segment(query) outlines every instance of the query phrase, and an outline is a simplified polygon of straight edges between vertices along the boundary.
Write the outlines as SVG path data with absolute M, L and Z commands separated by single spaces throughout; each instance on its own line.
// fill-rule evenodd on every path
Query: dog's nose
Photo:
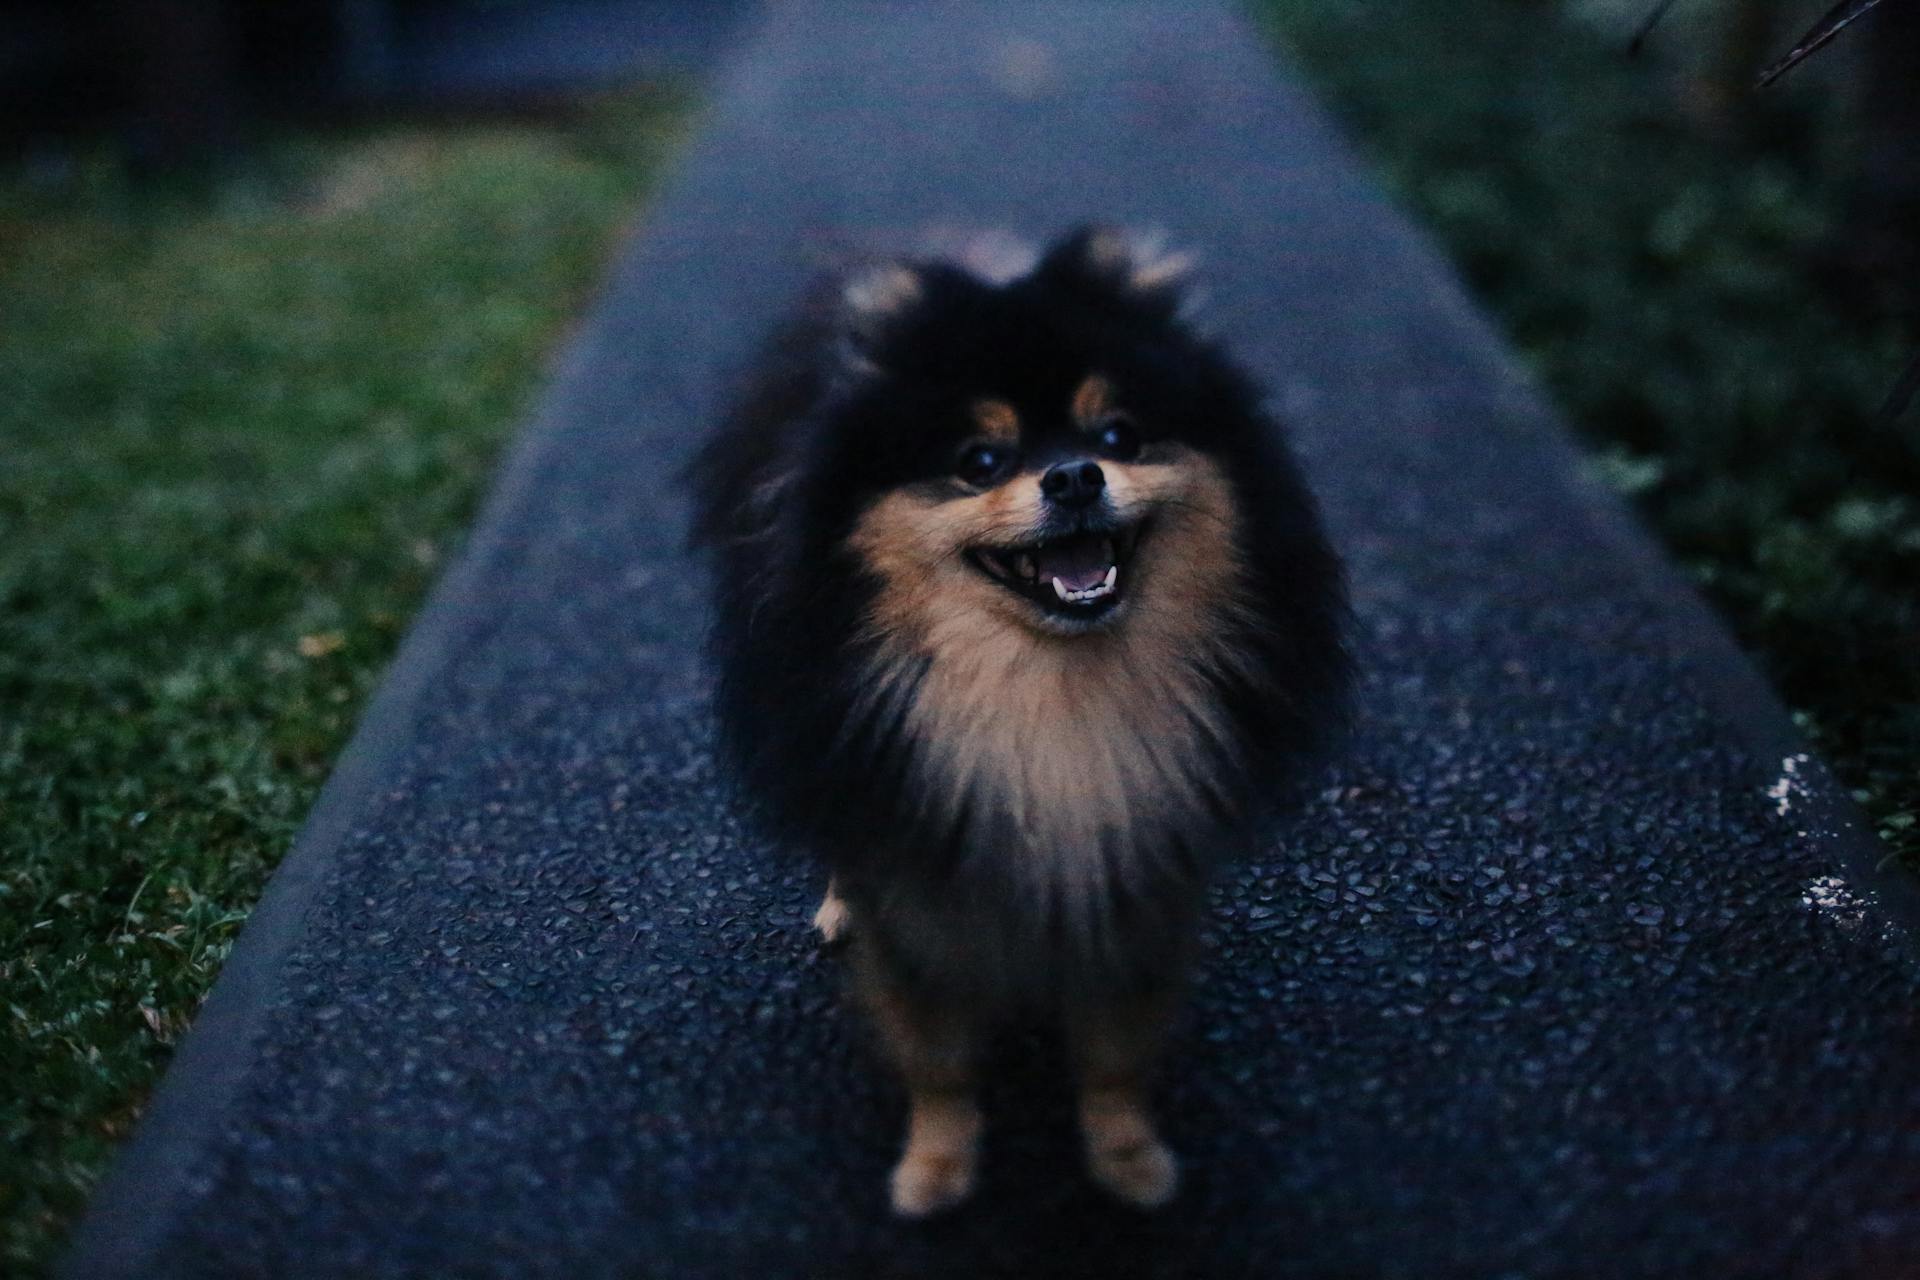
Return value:
M 1084 507 L 1098 500 L 1103 492 L 1105 480 L 1101 467 L 1095 461 L 1081 459 L 1055 464 L 1043 474 L 1040 484 L 1044 496 L 1059 505 L 1070 507 Z

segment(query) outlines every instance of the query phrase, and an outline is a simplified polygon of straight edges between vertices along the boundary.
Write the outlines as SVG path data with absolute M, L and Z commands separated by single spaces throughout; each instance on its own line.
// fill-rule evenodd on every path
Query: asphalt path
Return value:
M 1604 489 L 1433 250 L 1384 200 L 1289 72 L 1224 3 L 858 5 L 793 1 L 756 20 L 718 76 L 704 132 L 636 234 L 527 428 L 462 560 L 442 583 L 78 1238 L 75 1276 L 1635 1276 L 1901 1276 L 1920 1258 L 1920 1049 L 1911 885 L 1875 869 L 1877 848 L 1721 628 Z M 898 1138 L 903 1098 L 869 1052 L 806 925 L 820 885 L 747 832 L 712 758 L 701 570 L 682 550 L 687 503 L 676 476 L 753 342 L 819 264 L 852 245 L 910 240 L 931 226 L 1004 226 L 1042 237 L 1083 218 L 1162 227 L 1205 254 L 1209 321 L 1268 382 L 1352 567 L 1366 675 L 1359 732 L 1303 814 L 1218 886 L 1201 987 L 1162 1090 L 1167 1129 L 1190 1175 L 1175 1206 L 1146 1216 L 1106 1204 L 1081 1175 L 1053 1049 L 1015 1037 L 995 1079 L 981 1193 L 952 1219 L 917 1228 L 888 1220 L 882 1184 Z

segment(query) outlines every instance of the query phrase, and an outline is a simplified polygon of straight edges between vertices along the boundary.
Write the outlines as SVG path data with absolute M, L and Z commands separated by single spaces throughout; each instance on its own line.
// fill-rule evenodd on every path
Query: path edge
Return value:
M 558 446 L 568 407 L 591 377 L 623 285 L 642 274 L 630 269 L 645 256 L 653 212 L 697 162 L 712 112 L 766 21 L 765 9 L 745 16 L 707 83 L 706 102 L 695 108 L 682 147 L 666 159 L 610 245 L 589 305 L 578 323 L 560 332 L 455 560 L 432 586 L 288 851 L 269 879 L 129 1139 L 116 1152 L 62 1249 L 53 1255 L 51 1274 L 73 1280 L 145 1275 L 179 1215 L 219 1124 L 253 1073 L 289 961 L 353 831 L 377 805 L 379 792 L 411 742 L 422 699 L 475 633 L 489 626 L 479 587 L 512 548 L 518 514 L 528 507 L 545 464 Z

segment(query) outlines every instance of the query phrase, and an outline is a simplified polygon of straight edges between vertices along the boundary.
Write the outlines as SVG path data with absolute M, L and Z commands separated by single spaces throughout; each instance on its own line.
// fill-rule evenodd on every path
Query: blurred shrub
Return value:
M 1653 58 L 1626 59 L 1622 5 L 1587 0 L 1579 16 L 1552 4 L 1494 0 L 1387 6 L 1352 0 L 1268 0 L 1259 7 L 1381 164 L 1391 188 L 1431 226 L 1530 364 L 1594 445 L 1600 470 L 1630 495 L 1773 677 L 1825 754 L 1865 802 L 1892 850 L 1920 859 L 1920 460 L 1913 421 L 1892 432 L 1874 420 L 1889 387 L 1920 339 L 1914 323 L 1866 308 L 1832 264 L 1840 244 L 1856 126 L 1840 111 L 1842 60 L 1825 53 L 1753 105 L 1736 130 L 1690 109 L 1691 69 Z

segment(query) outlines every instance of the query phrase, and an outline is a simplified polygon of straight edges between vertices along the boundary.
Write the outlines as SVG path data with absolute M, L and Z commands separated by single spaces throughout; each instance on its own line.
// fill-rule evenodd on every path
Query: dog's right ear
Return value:
M 912 316 L 926 296 L 926 281 L 920 270 L 902 261 L 884 261 L 860 268 L 849 276 L 841 292 L 841 325 L 850 355 L 855 361 L 870 366 L 881 365 L 887 338 Z
M 1047 251 L 1034 271 L 1034 278 L 1056 289 L 1095 304 L 1160 323 L 1180 316 L 1188 305 L 1188 281 L 1194 266 L 1194 255 L 1172 248 L 1161 234 L 1093 224 L 1071 232 Z

